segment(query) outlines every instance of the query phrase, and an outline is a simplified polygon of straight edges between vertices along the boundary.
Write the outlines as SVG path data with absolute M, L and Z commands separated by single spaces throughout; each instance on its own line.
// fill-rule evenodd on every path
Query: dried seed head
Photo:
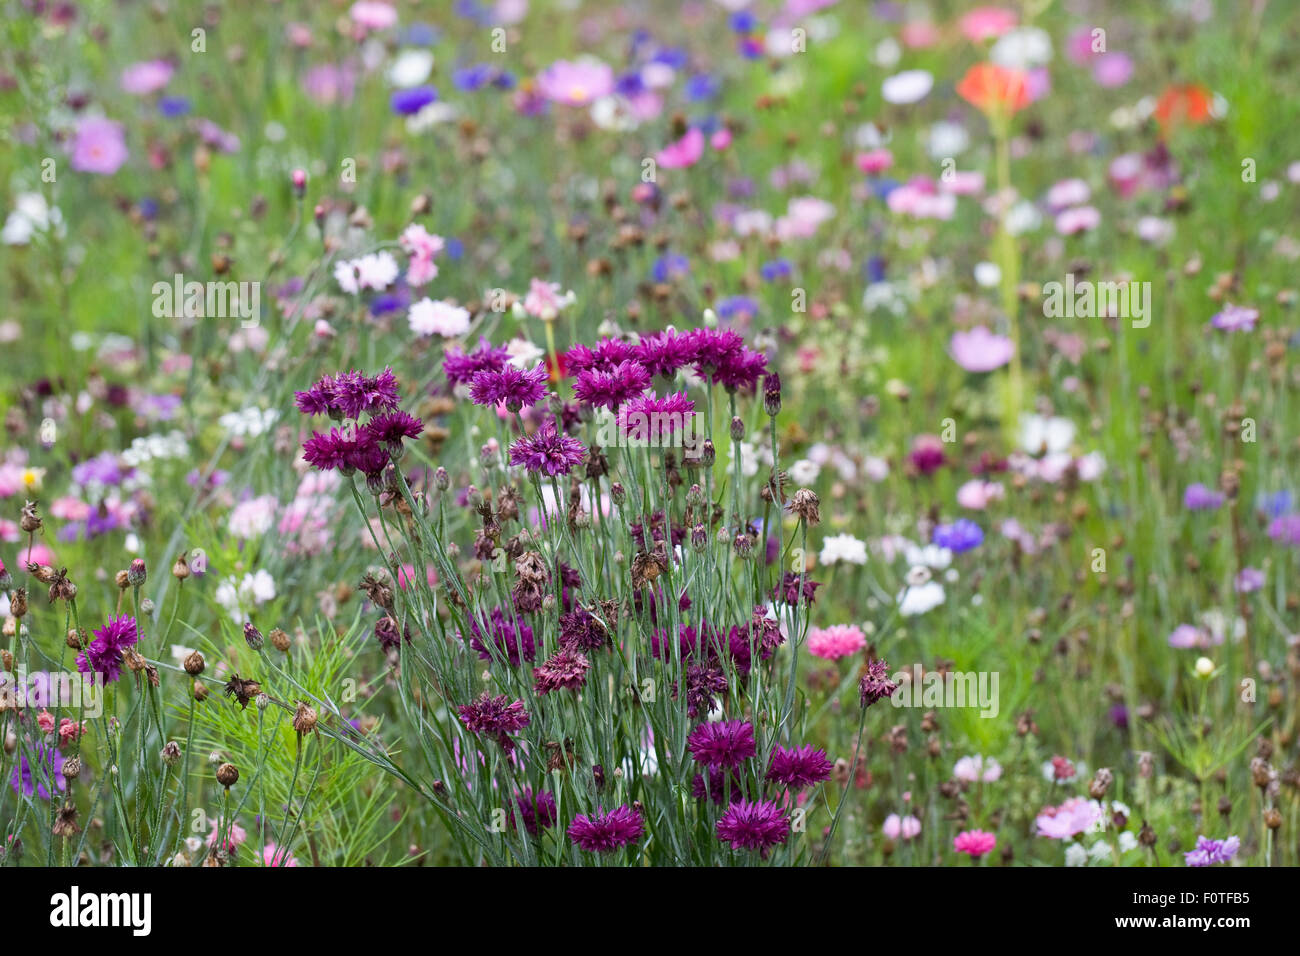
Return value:
M 74 755 L 66 760 L 62 769 L 62 775 L 69 780 L 73 780 L 80 776 L 82 768 L 81 757 Z
M 794 495 L 790 505 L 792 512 L 804 521 L 810 526 L 814 526 L 820 523 L 819 499 L 815 492 L 808 489 L 799 489 Z
M 193 651 L 184 659 L 183 666 L 187 674 L 191 676 L 197 676 L 203 673 L 205 666 L 205 661 L 203 655 L 198 651 Z
M 317 712 L 305 702 L 299 701 L 292 723 L 294 730 L 301 736 L 314 732 L 318 722 Z
M 78 811 L 74 803 L 69 802 L 64 804 L 58 809 L 52 829 L 52 834 L 57 837 L 70 837 L 80 832 L 80 828 L 77 822 Z
M 1114 779 L 1113 774 L 1108 768 L 1099 768 L 1096 772 L 1089 786 L 1089 795 L 1096 800 L 1101 800 L 1106 794 L 1112 784 Z
M 222 763 L 218 768 L 216 772 L 216 778 L 219 784 L 228 789 L 234 786 L 239 778 L 239 771 L 232 763 Z
M 172 567 L 171 574 L 178 580 L 182 581 L 188 578 L 191 574 L 191 570 L 184 554 L 179 554 Z
M 289 636 L 283 629 L 276 627 L 268 635 L 273 647 L 280 652 L 285 653 L 290 649 L 291 643 Z
M 23 532 L 31 535 L 42 529 L 42 521 L 37 512 L 36 503 L 27 500 L 21 512 L 20 522 L 20 526 Z
M 126 590 L 130 585 L 127 570 L 119 570 L 115 575 L 115 583 L 119 590 Z
M 176 741 L 168 741 L 160 751 L 160 757 L 163 763 L 169 767 L 173 766 L 180 760 L 182 753 L 180 746 Z
M 20 620 L 26 615 L 28 609 L 27 592 L 25 588 L 20 587 L 14 590 L 10 599 L 10 613 L 13 618 Z

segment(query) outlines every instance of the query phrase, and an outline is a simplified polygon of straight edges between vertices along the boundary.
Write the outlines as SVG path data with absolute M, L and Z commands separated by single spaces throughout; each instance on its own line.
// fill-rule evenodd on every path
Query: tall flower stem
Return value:
M 1019 254 L 1007 224 L 1011 194 L 1009 117 L 998 117 L 993 119 L 995 142 L 996 172 L 1000 199 L 998 227 L 995 243 L 995 257 L 1000 270 L 1001 305 L 1006 317 L 1014 348 L 1004 394 L 1004 435 L 1009 442 L 1014 440 L 1023 396 L 1021 341 L 1018 317 Z

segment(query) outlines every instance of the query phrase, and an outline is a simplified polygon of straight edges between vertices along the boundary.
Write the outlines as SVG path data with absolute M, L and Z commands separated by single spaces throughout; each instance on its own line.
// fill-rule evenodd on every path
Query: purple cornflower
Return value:
M 876 660 L 869 663 L 865 672 L 859 681 L 860 701 L 862 707 L 866 708 L 879 701 L 892 696 L 898 689 L 898 684 L 889 678 L 888 663 L 882 660 Z
M 95 637 L 77 658 L 78 672 L 94 675 L 99 674 L 104 684 L 116 682 L 121 675 L 123 650 L 137 643 L 138 637 L 137 621 L 132 617 L 124 615 L 118 617 L 111 617 L 103 627 L 93 632 Z
M 645 828 L 640 813 L 632 807 L 620 806 L 606 813 L 598 813 L 591 815 L 579 815 L 574 818 L 567 831 L 571 840 L 582 849 L 589 852 L 610 852 L 634 843 L 643 835 Z
M 816 589 L 821 586 L 819 582 L 815 582 L 804 577 L 801 593 L 800 579 L 803 575 L 793 572 L 784 572 L 781 584 L 774 588 L 773 597 L 789 605 L 797 604 L 801 596 L 805 602 L 810 604 L 814 601 Z
M 555 824 L 558 816 L 557 805 L 554 795 L 549 791 L 534 792 L 531 788 L 525 788 L 516 794 L 516 801 L 524 827 L 529 834 L 535 836 L 543 829 L 549 828 Z M 516 826 L 515 817 L 511 815 L 511 827 Z
M 472 703 L 458 707 L 459 717 L 468 730 L 476 734 L 494 737 L 505 751 L 510 752 L 515 747 L 508 735 L 520 731 L 530 723 L 530 717 L 520 699 L 511 703 L 505 695 L 490 697 L 486 691 Z
M 346 477 L 360 471 L 365 475 L 373 490 L 381 481 L 383 472 L 390 460 L 390 454 L 378 442 L 367 426 L 360 429 L 348 428 L 342 430 L 331 428 L 327 436 L 315 432 L 303 445 L 303 459 L 321 471 L 337 470 Z
M 66 791 L 66 781 L 62 774 L 65 759 L 57 749 L 38 743 L 35 754 L 36 769 L 34 773 L 25 753 L 20 754 L 19 764 L 15 767 L 11 781 L 14 791 L 28 797 L 37 794 L 42 799 L 47 800 L 51 799 L 50 782 L 53 782 L 56 791 Z
M 1186 487 L 1183 498 L 1183 506 L 1190 511 L 1214 510 L 1220 507 L 1224 501 L 1224 495 L 1211 489 L 1202 483 L 1194 483 Z
M 426 106 L 438 100 L 438 93 L 436 88 L 430 85 L 416 87 L 394 91 L 390 99 L 390 106 L 395 114 L 409 116 L 418 113 Z
M 716 664 L 705 662 L 693 662 L 687 666 L 686 684 L 687 716 L 694 719 L 702 712 L 707 714 L 717 705 L 717 695 L 725 694 L 729 689 L 728 681 L 722 670 Z
M 1244 567 L 1234 579 L 1234 588 L 1239 594 L 1250 593 L 1261 589 L 1266 582 L 1266 576 L 1262 570 L 1252 567 Z
M 730 721 L 708 722 L 699 725 L 688 735 L 687 746 L 695 761 L 713 768 L 729 768 L 739 766 L 744 760 L 754 757 L 756 750 L 753 725 L 747 721 L 731 720 Z
M 814 748 L 810 745 L 804 745 L 796 748 L 786 748 L 778 746 L 773 749 L 766 778 L 771 781 L 782 784 L 794 790 L 802 789 L 827 780 L 831 775 L 833 767 L 824 750 Z
M 705 774 L 701 773 L 695 774 L 692 781 L 692 796 L 698 800 L 708 799 L 717 806 L 725 802 L 735 802 L 744 798 L 743 783 L 736 771 L 726 771 L 716 768 L 707 769 L 707 785 Z
M 692 340 L 687 336 L 670 329 L 665 331 L 642 336 L 634 351 L 634 357 L 647 371 L 651 376 L 662 376 L 670 379 L 681 368 L 693 361 L 694 351 Z
M 524 407 L 530 407 L 540 401 L 546 395 L 548 376 L 545 366 L 539 362 L 533 369 L 525 370 L 509 363 L 498 371 L 484 370 L 475 373 L 471 381 L 470 391 L 472 402 L 479 405 L 496 405 L 503 402 L 509 411 L 518 412 Z
M 576 345 L 563 355 L 564 368 L 574 375 L 591 369 L 608 370 L 622 362 L 636 358 L 634 347 L 618 339 L 607 338 L 601 340 L 594 349 L 582 344 Z
M 471 352 L 467 353 L 458 347 L 449 348 L 444 356 L 443 367 L 444 373 L 452 386 L 470 383 L 477 372 L 484 371 L 499 372 L 507 366 L 509 359 L 509 351 L 504 347 L 495 347 L 485 338 L 481 338 L 478 348 Z
M 375 441 L 393 455 L 400 455 L 403 449 L 403 438 L 417 439 L 423 433 L 424 421 L 399 410 L 383 413 L 372 417 L 364 428 Z
M 1225 863 L 1234 858 L 1240 847 L 1239 837 L 1231 836 L 1224 840 L 1215 840 L 1199 835 L 1196 846 L 1193 850 L 1185 852 L 1186 864 L 1191 867 L 1204 867 L 1219 863 Z
M 313 415 L 325 414 L 335 419 L 355 419 L 368 412 L 372 414 L 395 410 L 400 402 L 396 377 L 390 368 L 386 368 L 373 378 L 354 371 L 323 377 L 308 390 L 295 393 L 295 404 L 304 414 Z
M 982 530 L 979 525 L 970 519 L 961 518 L 950 524 L 936 526 L 932 535 L 932 541 L 940 547 L 950 549 L 955 555 L 977 548 L 982 544 L 984 537 Z
M 106 451 L 73 467 L 71 471 L 71 476 L 74 482 L 83 487 L 93 484 L 105 486 L 117 486 L 126 478 L 134 474 L 134 468 L 124 467 L 115 453 Z
M 585 683 L 590 663 L 586 656 L 572 647 L 561 647 L 556 653 L 534 669 L 535 689 L 542 695 L 561 689 L 580 690 Z
M 789 824 L 778 804 L 767 800 L 753 801 L 741 800 L 731 804 L 716 824 L 716 832 L 719 839 L 737 850 L 758 850 L 765 854 L 773 846 L 784 843 L 789 833 Z
M 501 608 L 493 608 L 489 615 L 492 642 L 512 666 L 519 666 L 521 659 L 531 662 L 535 656 L 535 643 L 532 628 L 520 619 L 507 619 Z M 477 620 L 471 620 L 472 635 L 470 641 L 471 648 L 477 651 L 481 660 L 493 660 L 493 656 L 481 639 L 481 631 Z
M 644 391 L 650 385 L 650 374 L 638 361 L 626 360 L 605 369 L 588 369 L 579 373 L 573 387 L 574 395 L 580 400 L 594 406 L 614 409 Z
M 559 642 L 561 646 L 566 646 L 581 650 L 597 650 L 608 646 L 610 642 L 609 633 L 599 620 L 584 608 L 580 608 L 563 614 L 559 618 L 560 631 Z
M 1214 327 L 1228 332 L 1245 331 L 1253 331 L 1255 324 L 1259 317 L 1259 310 L 1254 308 L 1227 304 L 1224 309 L 1212 317 L 1211 323 Z
M 584 461 L 586 450 L 580 441 L 557 432 L 554 422 L 547 418 L 533 435 L 522 437 L 511 444 L 509 451 L 510 464 L 525 467 L 530 473 L 551 476 L 565 475 Z
M 665 443 L 669 435 L 679 428 L 685 431 L 687 422 L 694 413 L 694 402 L 688 398 L 686 392 L 676 392 L 660 398 L 652 394 L 637 395 L 623 404 L 618 413 L 618 423 L 621 431 L 630 439 L 660 445 Z
M 1291 545 L 1300 547 L 1300 514 L 1286 514 L 1274 518 L 1270 523 L 1267 532 L 1270 539 Z

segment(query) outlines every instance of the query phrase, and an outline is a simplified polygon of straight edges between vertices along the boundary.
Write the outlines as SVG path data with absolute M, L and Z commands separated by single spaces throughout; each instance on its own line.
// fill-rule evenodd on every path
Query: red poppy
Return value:
M 956 87 L 957 92 L 965 99 L 987 114 L 1015 113 L 1029 105 L 1030 100 L 1028 76 L 1024 71 L 1003 67 L 993 63 L 983 62 L 971 67 Z
M 562 353 L 554 355 L 554 361 L 550 355 L 546 356 L 544 361 L 549 374 L 549 381 L 553 384 L 557 384 L 567 377 L 568 373 L 567 367 L 565 362 L 564 355 Z
M 1165 89 L 1158 101 L 1153 114 L 1162 130 L 1166 131 L 1180 124 L 1202 125 L 1211 119 L 1212 95 L 1210 91 L 1199 85 L 1189 84 L 1187 85 L 1173 85 Z

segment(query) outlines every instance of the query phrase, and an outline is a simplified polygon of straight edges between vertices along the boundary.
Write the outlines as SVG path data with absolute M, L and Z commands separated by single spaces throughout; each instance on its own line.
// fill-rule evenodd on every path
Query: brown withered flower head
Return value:
M 652 583 L 659 575 L 667 570 L 667 561 L 656 551 L 642 551 L 634 556 L 631 566 L 631 584 L 634 589 L 639 590 Z
M 224 690 L 225 694 L 233 698 L 239 702 L 242 709 L 246 709 L 248 703 L 261 693 L 261 687 L 257 681 L 241 678 L 236 674 L 226 683 Z

